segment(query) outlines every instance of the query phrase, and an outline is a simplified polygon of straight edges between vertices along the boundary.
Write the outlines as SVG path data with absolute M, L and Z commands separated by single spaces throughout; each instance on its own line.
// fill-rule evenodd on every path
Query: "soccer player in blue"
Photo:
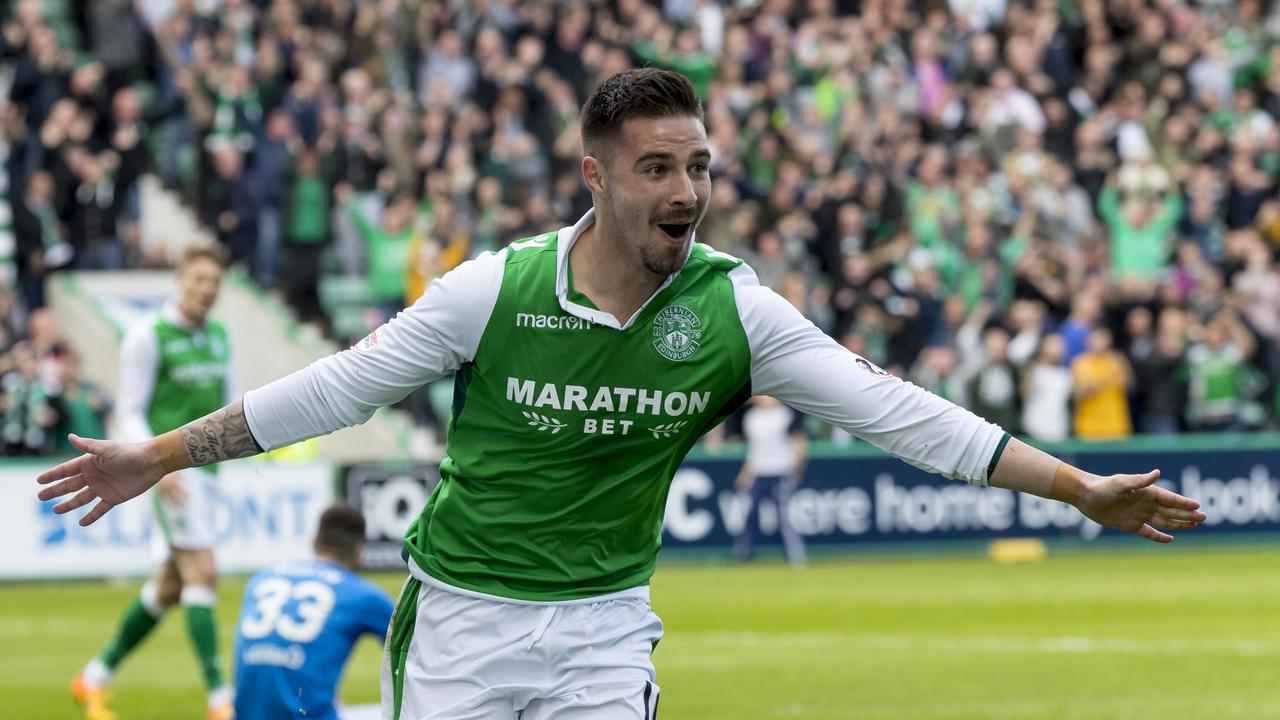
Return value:
M 357 640 L 366 633 L 384 639 L 393 609 L 392 600 L 383 590 L 354 574 L 364 545 L 365 523 L 362 514 L 353 507 L 336 503 L 322 514 L 314 543 L 315 557 L 308 560 L 283 563 L 255 575 L 247 586 L 236 630 L 236 720 L 278 720 L 282 718 L 306 718 L 310 720 L 338 720 L 334 699 L 341 672 Z

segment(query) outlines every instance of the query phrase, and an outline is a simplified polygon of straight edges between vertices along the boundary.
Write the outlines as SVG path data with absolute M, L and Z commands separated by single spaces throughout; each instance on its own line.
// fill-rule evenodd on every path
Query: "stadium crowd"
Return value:
M 65 344 L 54 313 L 44 306 L 22 313 L 13 293 L 0 289 L 0 456 L 29 456 L 73 453 L 74 449 L 66 438 L 68 433 L 91 437 L 103 437 L 105 417 L 110 408 L 108 397 L 95 385 L 81 377 L 79 356 Z
M 699 240 L 749 260 L 761 279 L 847 348 L 1016 432 L 1044 440 L 1280 425 L 1280 8 L 1257 0 L 758 0 L 374 1 L 336 0 L 17 0 L 4 22 L 2 56 L 11 85 L 1 118 L 7 167 L 15 307 L 41 307 L 44 277 L 59 269 L 137 267 L 157 262 L 140 251 L 138 175 L 147 169 L 181 193 L 202 221 L 262 286 L 280 290 L 300 316 L 349 341 L 419 296 L 426 283 L 469 257 L 574 221 L 591 203 L 579 174 L 578 109 L 598 80 L 641 63 L 677 70 L 690 78 L 704 100 L 716 188 Z M 24 345 L 6 343 L 5 380 L 24 377 Z M 340 288 L 356 291 L 357 322 L 338 322 Z

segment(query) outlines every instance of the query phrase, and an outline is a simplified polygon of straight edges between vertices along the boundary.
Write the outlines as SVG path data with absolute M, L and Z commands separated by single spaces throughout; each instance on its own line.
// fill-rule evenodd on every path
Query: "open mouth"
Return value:
M 678 240 L 686 237 L 692 224 L 690 223 L 662 223 L 657 226 L 673 240 Z

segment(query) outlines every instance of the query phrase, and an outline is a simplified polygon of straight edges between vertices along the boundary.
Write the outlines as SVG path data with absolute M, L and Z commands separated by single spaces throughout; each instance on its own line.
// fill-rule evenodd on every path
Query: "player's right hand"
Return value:
M 124 443 L 82 438 L 72 434 L 69 439 L 73 446 L 86 454 L 57 466 L 39 475 L 36 482 L 48 486 L 39 491 L 38 496 L 41 501 L 72 495 L 53 507 L 55 514 L 63 514 L 98 500 L 97 504 L 79 521 L 80 525 L 87 526 L 98 520 L 113 507 L 140 495 L 160 480 L 164 473 L 159 454 L 151 443 Z

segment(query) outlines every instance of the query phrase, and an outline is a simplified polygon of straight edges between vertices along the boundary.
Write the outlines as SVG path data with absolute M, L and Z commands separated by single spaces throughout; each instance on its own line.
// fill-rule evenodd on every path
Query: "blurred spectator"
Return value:
M 1107 224 L 1111 239 L 1112 269 L 1118 282 L 1134 281 L 1148 284 L 1167 263 L 1174 237 L 1173 232 L 1182 211 L 1182 195 L 1170 189 L 1168 175 L 1164 169 L 1145 159 L 1122 166 L 1115 184 L 1104 186 L 1098 201 L 1100 215 Z
M 1268 391 L 1275 393 L 1280 386 L 1280 265 L 1272 261 L 1272 252 L 1258 239 L 1252 238 L 1245 251 L 1244 267 L 1232 277 L 1231 285 L 1243 318 L 1257 340 L 1256 364 L 1265 376 Z
M 158 117 L 158 113 L 152 113 L 152 118 L 145 117 L 138 92 L 130 87 L 124 87 L 115 92 L 111 99 L 109 148 L 120 158 L 121 170 L 117 172 L 117 191 L 123 196 L 120 208 L 120 231 L 127 255 L 126 260 L 135 266 L 138 262 L 141 249 L 141 194 L 137 182 L 141 174 L 150 164 L 147 151 L 144 146 L 151 121 Z
M 1028 364 L 1022 377 L 1022 390 L 1025 400 L 1021 417 L 1021 428 L 1029 437 L 1046 442 L 1055 442 L 1067 439 L 1071 428 L 1070 405 L 1072 394 L 1072 382 L 1071 371 L 1063 365 L 1065 345 L 1060 335 L 1050 334 L 1042 339 L 1035 355 Z
M 329 157 L 312 148 L 301 148 L 282 176 L 283 192 L 278 216 L 283 240 L 282 250 L 284 263 L 289 269 L 284 282 L 286 297 L 305 323 L 318 318 L 321 311 L 317 288 L 321 270 L 321 254 L 331 242 L 332 190 L 333 167 Z M 271 209 L 264 202 L 264 211 L 270 216 Z
M 1013 334 L 1008 347 L 1008 359 L 1014 366 L 1021 369 L 1034 358 L 1040 349 L 1046 322 L 1045 308 L 1042 303 L 1026 300 L 1017 300 L 1011 306 L 1007 314 L 1009 326 Z
M 412 305 L 422 294 L 430 282 L 458 265 L 467 258 L 470 240 L 463 225 L 459 220 L 453 202 L 443 195 L 424 201 L 419 208 L 415 220 L 416 230 L 411 237 L 407 253 L 404 306 Z
M 1046 182 L 1038 186 L 1034 193 L 1036 208 L 1041 225 L 1040 232 L 1069 248 L 1076 249 L 1091 232 L 1095 221 L 1090 199 L 1086 191 L 1074 182 L 1071 167 L 1065 163 L 1046 158 Z
M 640 42 L 633 49 L 639 60 L 645 64 L 679 72 L 689 78 L 699 95 L 705 97 L 717 73 L 716 60 L 702 48 L 703 39 L 697 27 L 687 26 L 676 31 L 670 24 L 662 23 L 653 39 Z
M 11 198 L 9 194 L 19 192 L 13 187 L 15 179 L 20 175 L 11 170 L 9 141 L 7 137 L 13 124 L 12 106 L 0 109 L 6 117 L 0 116 L 0 159 L 4 166 L 4 171 L 0 173 L 0 208 L 16 208 L 21 203 L 15 198 Z M 15 230 L 12 226 L 0 227 L 0 281 L 9 286 L 18 279 L 25 283 L 25 276 L 19 275 L 24 258 Z
M 436 86 L 446 87 L 450 98 L 463 98 L 469 94 L 475 82 L 477 72 L 474 62 L 466 55 L 461 34 L 454 28 L 444 28 L 427 53 L 419 71 L 418 94 L 422 97 L 429 97 Z
M 1134 353 L 1131 345 L 1131 354 L 1135 375 L 1138 427 L 1143 433 L 1170 434 L 1178 432 L 1181 427 L 1186 384 L 1184 360 L 1185 348 L 1185 323 L 1179 310 L 1167 309 L 1159 316 L 1153 341 L 1144 352 Z
M 1127 402 L 1127 389 L 1132 381 L 1132 371 L 1126 359 L 1114 349 L 1111 331 L 1103 326 L 1092 330 L 1088 336 L 1086 350 L 1071 362 L 1072 389 L 1076 405 L 1073 426 L 1076 435 L 1084 439 L 1097 440 L 1121 439 L 1132 434 L 1132 425 Z
M 371 131 L 370 120 L 363 106 L 348 106 L 343 112 L 338 142 L 335 149 L 337 178 L 357 192 L 371 191 L 376 187 L 378 173 L 385 167 L 384 149 L 381 139 Z
M 1255 347 L 1253 338 L 1232 311 L 1224 311 L 1213 317 L 1205 327 L 1203 341 L 1193 345 L 1187 350 L 1188 382 L 1189 390 L 1187 412 L 1189 425 L 1194 429 L 1206 431 L 1238 429 L 1246 371 L 1245 360 L 1253 354 Z
M 148 48 L 146 32 L 143 21 L 135 12 L 135 3 L 131 0 L 97 0 L 85 4 L 86 21 L 88 33 L 88 48 L 95 60 L 102 63 L 110 85 L 116 89 L 130 81 L 135 71 L 143 66 L 149 59 L 146 55 Z
M 292 151 L 301 153 L 290 116 L 282 110 L 275 110 L 268 117 L 263 135 L 256 146 L 252 161 L 252 172 L 259 185 L 259 212 L 257 222 L 258 234 L 251 263 L 255 279 L 266 288 L 274 288 L 278 282 L 280 256 L 282 252 L 282 209 L 291 186 Z M 323 189 L 326 207 L 330 190 L 326 184 Z M 313 284 L 316 273 L 311 274 Z M 289 147 L 292 140 L 294 147 Z
M 23 298 L 28 309 L 42 307 L 45 303 L 45 281 L 48 274 L 69 265 L 74 258 L 74 251 L 68 242 L 54 203 L 54 180 L 47 171 L 38 171 L 31 176 L 20 200 L 13 204 L 13 220 L 18 252 L 18 268 L 22 283 Z
M 1086 293 L 1078 296 L 1073 300 L 1070 314 L 1058 330 L 1065 343 L 1064 363 L 1070 365 L 1076 358 L 1087 350 L 1089 339 L 1101 314 L 1100 302 L 1094 294 Z
M 245 167 L 244 154 L 232 143 L 223 143 L 214 151 L 213 162 L 215 175 L 213 184 L 209 192 L 210 198 L 206 223 L 215 230 L 218 240 L 227 250 L 232 262 L 252 262 L 258 240 L 259 220 L 261 197 L 260 185 L 254 173 Z
M 39 365 L 35 350 L 28 343 L 19 343 L 11 350 L 13 367 L 0 380 L 0 409 L 3 413 L 3 423 L 0 428 L 6 455 L 16 456 L 45 454 L 52 450 L 53 441 L 52 431 L 57 421 L 57 414 L 51 402 L 50 394 L 39 376 Z
M 20 338 L 21 332 L 24 328 L 25 317 L 19 312 L 20 306 L 11 291 L 4 287 L 0 287 L 0 375 L 12 368 L 12 359 L 8 354 L 12 347 Z
M 970 409 L 980 416 L 994 422 L 1013 434 L 1019 432 L 1020 415 L 1017 372 L 1008 357 L 1009 334 L 1003 327 L 988 327 L 983 334 L 983 359 L 980 369 L 968 382 L 967 395 Z
M 790 263 L 785 255 L 782 239 L 776 231 L 764 231 L 757 236 L 755 251 L 750 258 L 751 266 L 756 272 L 761 285 L 777 290 L 781 286 L 782 280 L 791 270 Z
M 60 359 L 57 393 L 54 397 L 58 416 L 54 437 L 54 453 L 73 455 L 77 452 L 67 439 L 68 434 L 94 438 L 105 437 L 105 418 L 109 410 L 109 403 L 100 389 L 80 377 L 80 357 L 72 352 L 64 352 Z
M 381 309 L 383 316 L 389 318 L 404 307 L 406 263 L 412 236 L 416 233 L 415 222 L 417 205 L 412 195 L 403 192 L 391 198 L 382 212 L 380 222 L 373 222 L 356 203 L 354 198 L 348 198 L 344 207 L 353 221 L 358 235 L 367 246 L 368 258 L 368 281 L 372 299 Z
M 944 398 L 952 400 L 964 396 L 956 385 L 958 379 L 956 373 L 957 362 L 954 351 L 948 346 L 926 347 L 920 354 L 909 375 L 910 379 L 919 386 Z
M 913 238 L 924 249 L 941 253 L 948 252 L 949 243 L 955 241 L 960 219 L 960 204 L 958 196 L 946 181 L 948 153 L 944 147 L 934 146 L 926 150 L 916 171 L 916 178 L 907 185 L 905 202 Z
M 119 226 L 124 200 L 120 191 L 125 174 L 134 172 L 137 168 L 121 168 L 119 157 L 110 150 L 94 156 L 79 147 L 69 151 L 68 164 L 72 174 L 70 238 L 75 250 L 75 266 L 79 269 L 123 269 L 126 259 L 124 242 Z M 115 176 L 118 170 L 123 170 L 121 177 Z
M 807 461 L 808 443 L 801 415 L 771 396 L 755 397 L 743 416 L 742 429 L 747 445 L 747 457 L 735 480 L 735 490 L 746 495 L 749 503 L 741 531 L 735 539 L 734 554 L 739 561 L 751 561 L 760 532 L 760 510 L 766 497 L 772 501 L 777 528 L 789 563 L 799 565 L 805 563 L 805 551 L 803 539 L 791 524 L 788 513 L 790 497 L 801 481 Z
M 39 375 L 46 386 L 56 386 L 62 356 L 68 351 L 61 335 L 56 316 L 52 310 L 44 306 L 31 311 L 26 320 L 26 341 L 35 354 L 37 361 Z

